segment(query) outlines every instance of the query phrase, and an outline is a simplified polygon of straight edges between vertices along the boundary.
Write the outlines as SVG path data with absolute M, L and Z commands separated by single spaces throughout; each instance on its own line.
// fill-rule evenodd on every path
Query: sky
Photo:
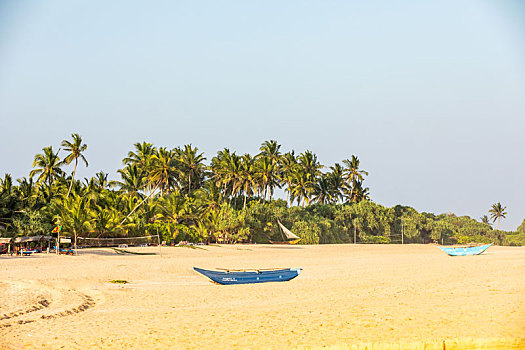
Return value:
M 400 204 L 436 214 L 451 212 L 479 219 L 498 201 L 508 208 L 500 229 L 515 230 L 525 217 L 525 3 L 519 0 L 363 1 L 293 1 L 142 1 L 0 0 L 0 176 L 8 172 L 16 179 L 29 175 L 35 155 L 48 145 L 58 149 L 61 141 L 78 132 L 89 147 L 85 154 L 90 166 L 77 169 L 78 177 L 89 177 L 102 170 L 114 177 L 134 143 L 145 141 L 170 148 L 191 144 L 203 152 L 209 162 L 216 152 L 226 147 L 238 153 L 256 154 L 264 140 L 277 140 L 285 151 L 313 151 L 327 167 L 357 154 L 369 176 L 364 180 L 373 201 L 389 207 Z

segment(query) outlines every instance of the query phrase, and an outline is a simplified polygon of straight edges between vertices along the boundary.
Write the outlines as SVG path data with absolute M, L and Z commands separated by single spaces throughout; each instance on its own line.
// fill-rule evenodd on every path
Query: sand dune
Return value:
M 162 248 L 162 256 L 120 255 L 109 249 L 83 249 L 78 257 L 39 254 L 29 257 L 0 257 L 0 348 L 15 349 L 25 347 L 83 349 L 87 347 L 107 348 L 200 349 L 280 349 L 328 347 L 350 349 L 352 345 L 376 343 L 376 348 L 394 348 L 400 344 L 434 344 L 439 349 L 444 339 L 452 347 L 453 342 L 506 344 L 519 348 L 525 346 L 525 248 L 492 247 L 481 256 L 451 258 L 432 245 L 325 245 L 313 246 L 225 245 L 195 249 L 168 247 Z M 193 271 L 192 266 L 239 268 L 303 267 L 301 275 L 290 282 L 253 285 L 219 286 Z M 129 284 L 111 284 L 109 280 L 127 280 Z M 142 251 L 158 252 L 158 248 L 133 248 Z

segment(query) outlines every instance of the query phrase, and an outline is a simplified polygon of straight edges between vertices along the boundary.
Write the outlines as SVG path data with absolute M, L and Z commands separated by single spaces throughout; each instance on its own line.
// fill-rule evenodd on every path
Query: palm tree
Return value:
M 74 244 L 75 250 L 77 245 L 77 238 L 78 234 L 89 230 L 90 216 L 86 198 L 74 194 L 71 198 L 66 198 L 63 202 L 59 204 L 59 208 L 60 216 L 64 225 L 65 231 L 68 231 L 73 234 L 74 240 Z
M 261 156 L 256 159 L 255 165 L 255 177 L 259 187 L 263 193 L 262 194 L 265 201 L 267 197 L 271 200 L 275 187 L 280 188 L 280 185 L 278 175 L 278 167 L 277 163 L 273 163 L 271 158 L 267 156 Z
M 137 165 L 138 169 L 145 173 L 149 172 L 152 159 L 153 155 L 155 154 L 156 150 L 152 143 L 144 142 L 140 143 L 134 143 L 135 152 L 132 151 L 128 152 L 128 157 L 123 159 L 123 164 L 128 165 Z M 151 192 L 152 190 L 150 182 L 148 190 Z
M 11 194 L 13 186 L 12 185 L 12 178 L 10 174 L 5 174 L 4 177 L 4 179 L 0 178 L 0 192 L 7 194 Z
M 62 141 L 61 145 L 64 149 L 66 151 L 70 152 L 64 160 L 64 163 L 68 165 L 73 161 L 75 161 L 74 170 L 73 168 L 71 181 L 66 198 L 68 198 L 71 191 L 71 188 L 73 184 L 79 157 L 84 162 L 87 168 L 88 163 L 85 157 L 82 153 L 87 149 L 87 145 L 82 143 L 82 139 L 80 135 L 75 133 L 70 136 L 72 136 L 72 142 L 65 140 Z
M 31 179 L 34 175 L 39 174 L 39 175 L 36 181 L 38 184 L 47 182 L 50 188 L 54 180 L 64 175 L 64 171 L 60 168 L 61 164 L 58 154 L 53 152 L 52 146 L 43 148 L 43 154 L 37 154 L 34 159 L 33 164 L 33 169 L 30 173 Z
M 146 171 L 150 162 L 150 158 L 155 152 L 155 148 L 152 143 L 145 142 L 145 141 L 141 143 L 135 143 L 134 145 L 136 152 L 132 151 L 128 152 L 128 157 L 124 158 L 123 161 L 124 164 L 136 164 Z
M 321 173 L 320 170 L 324 167 L 317 161 L 317 156 L 313 153 L 308 150 L 299 155 L 297 159 L 299 164 L 302 168 L 309 180 L 312 181 Z
M 298 167 L 294 171 L 291 178 L 291 186 L 290 201 L 292 204 L 294 200 L 297 199 L 297 204 L 300 205 L 302 204 L 304 206 L 309 205 L 311 196 L 314 189 L 314 184 L 309 175 L 303 168 Z
M 352 155 L 352 159 L 350 160 L 347 159 L 342 162 L 347 166 L 344 170 L 346 185 L 347 197 L 351 199 L 357 196 L 352 192 L 356 191 L 357 181 L 364 181 L 364 175 L 368 175 L 368 171 L 360 170 L 359 168 L 360 162 L 358 158 L 354 155 Z
M 352 190 L 352 196 L 350 199 L 351 202 L 355 202 L 357 203 L 361 201 L 362 200 L 370 200 L 369 189 L 368 187 L 364 188 L 362 185 L 362 181 L 356 181 L 355 186 Z
M 181 179 L 188 179 L 187 190 L 188 196 L 192 189 L 192 178 L 193 180 L 193 187 L 198 188 L 200 187 L 204 179 L 205 175 L 206 167 L 203 163 L 205 159 L 202 153 L 198 154 L 198 147 L 193 148 L 190 143 L 189 145 L 184 145 L 184 149 L 176 149 L 176 153 L 179 164 L 179 169 L 181 173 Z
M 243 208 L 247 207 L 246 206 L 247 196 L 251 196 L 257 189 L 257 184 L 255 180 L 255 174 L 254 169 L 255 161 L 253 157 L 249 154 L 245 154 L 241 159 L 241 169 L 239 179 L 239 188 L 241 188 L 244 195 L 244 199 Z
M 146 183 L 145 172 L 136 165 L 135 164 L 131 164 L 122 169 L 116 171 L 120 174 L 122 181 L 115 181 L 114 183 L 119 186 L 121 191 L 124 191 L 135 195 L 136 194 L 140 195 L 140 191 L 146 187 Z
M 335 165 L 330 167 L 332 171 L 327 174 L 330 186 L 330 192 L 335 202 L 337 202 L 343 198 L 344 182 L 344 170 L 340 164 L 336 163 Z
M 272 165 L 273 164 L 274 165 L 278 163 L 281 155 L 280 151 L 281 145 L 279 145 L 276 140 L 272 140 L 268 141 L 264 141 L 260 148 L 260 153 L 256 156 L 259 157 L 263 156 L 269 158 Z
M 505 212 L 506 207 L 503 207 L 500 202 L 497 203 L 492 205 L 491 209 L 489 211 L 490 215 L 490 219 L 494 222 L 497 220 L 496 230 L 497 230 L 500 222 L 500 219 L 506 217 L 507 212 Z
M 150 189 L 152 189 L 152 193 L 157 189 L 161 190 L 161 194 L 168 190 L 176 187 L 176 181 L 178 172 L 177 163 L 174 151 L 169 151 L 163 147 L 155 151 L 154 155 L 151 158 L 150 168 L 149 173 Z
M 486 224 L 487 225 L 491 225 L 490 220 L 489 222 L 489 217 L 487 215 L 483 215 L 480 219 L 482 223 Z
M 292 178 L 293 182 L 293 191 L 294 197 L 298 199 L 299 203 L 301 197 L 304 200 L 303 205 L 309 205 L 313 189 L 314 184 L 317 180 L 317 178 L 321 173 L 320 169 L 324 167 L 317 160 L 317 156 L 308 150 L 299 155 L 298 160 L 298 168 L 295 170 Z
M 282 183 L 286 184 L 287 199 L 286 200 L 291 207 L 293 200 L 290 200 L 292 189 L 293 175 L 298 165 L 296 157 L 293 150 L 283 155 L 282 154 L 280 161 L 279 178 Z
M 318 178 L 316 183 L 314 183 L 313 190 L 313 200 L 321 204 L 326 204 L 330 203 L 334 201 L 333 193 L 331 189 L 331 184 L 329 176 L 324 174 Z

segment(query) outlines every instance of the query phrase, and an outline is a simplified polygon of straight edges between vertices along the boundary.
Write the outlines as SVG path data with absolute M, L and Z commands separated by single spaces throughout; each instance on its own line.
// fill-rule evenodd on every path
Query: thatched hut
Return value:
M 47 247 L 49 243 L 49 242 L 54 238 L 50 236 L 41 235 L 37 236 L 27 236 L 17 237 L 13 239 L 12 244 L 17 248 L 24 246 L 27 248 L 31 245 L 37 246 L 37 247 L 42 249 L 44 245 Z
M 0 253 L 10 253 L 11 251 L 12 240 L 14 240 L 10 237 L 0 237 Z

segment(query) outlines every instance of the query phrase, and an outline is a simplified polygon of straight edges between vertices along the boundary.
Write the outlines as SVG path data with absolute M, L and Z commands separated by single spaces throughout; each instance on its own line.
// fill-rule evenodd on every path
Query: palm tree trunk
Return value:
M 74 244 L 75 256 L 77 253 L 77 233 L 75 228 L 73 228 L 74 234 Z
M 188 195 L 190 194 L 191 190 L 191 172 L 188 172 L 189 181 L 188 190 Z
M 68 191 L 66 198 L 68 198 L 69 195 L 71 191 L 72 186 L 74 179 L 74 177 L 76 172 L 76 168 L 78 163 L 78 159 L 75 159 L 75 165 L 72 173 L 72 177 Z

